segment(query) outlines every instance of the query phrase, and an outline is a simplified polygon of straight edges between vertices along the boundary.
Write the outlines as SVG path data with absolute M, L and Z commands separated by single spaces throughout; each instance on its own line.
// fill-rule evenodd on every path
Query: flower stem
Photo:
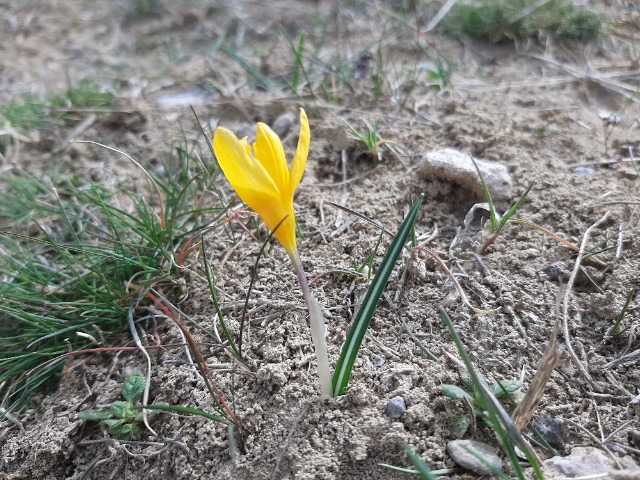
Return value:
M 311 290 L 298 253 L 295 251 L 289 254 L 296 274 L 302 290 L 303 296 L 308 308 L 310 319 L 311 334 L 317 360 L 319 380 L 320 380 L 322 398 L 331 398 L 333 395 L 331 374 L 329 365 L 325 335 L 325 328 L 323 315 L 319 304 Z

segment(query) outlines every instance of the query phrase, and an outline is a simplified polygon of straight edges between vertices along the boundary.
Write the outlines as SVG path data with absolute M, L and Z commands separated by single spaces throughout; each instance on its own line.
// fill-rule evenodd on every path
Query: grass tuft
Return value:
M 23 171 L 15 171 L 5 175 L 8 187 L 0 192 L 0 396 L 6 411 L 25 409 L 33 395 L 53 389 L 61 376 L 66 354 L 93 347 L 108 347 L 118 343 L 118 337 L 126 333 L 128 308 L 136 302 L 137 292 L 154 287 L 172 291 L 174 281 L 180 275 L 177 260 L 184 261 L 185 248 L 224 216 L 226 209 L 216 197 L 211 198 L 215 176 L 204 172 L 195 148 L 185 146 L 177 148 L 167 161 L 165 171 L 170 173 L 163 178 L 151 177 L 161 193 L 149 198 L 121 185 L 113 191 L 99 185 L 74 186 L 69 178 L 60 178 L 51 187 L 51 178 L 38 179 Z
M 490 41 L 517 40 L 525 40 L 543 32 L 561 38 L 585 41 L 596 39 L 602 33 L 602 20 L 598 15 L 583 8 L 577 7 L 571 2 L 566 0 L 535 1 L 531 0 L 517 0 L 512 2 L 504 0 L 483 0 L 475 4 L 456 4 L 442 22 L 442 26 L 448 33 L 458 36 L 463 35 Z
M 476 372 L 448 314 L 443 308 L 439 306 L 439 313 L 449 332 L 457 348 L 469 376 L 473 390 L 479 392 L 484 409 L 482 413 L 484 420 L 493 430 L 499 439 L 503 449 L 509 459 L 517 478 L 521 480 L 527 479 L 520 463 L 516 448 L 523 452 L 534 471 L 536 479 L 543 480 L 538 458 L 519 432 L 502 406 L 496 398 L 495 394 L 490 390 L 481 376 Z M 504 390 L 504 386 L 499 387 Z

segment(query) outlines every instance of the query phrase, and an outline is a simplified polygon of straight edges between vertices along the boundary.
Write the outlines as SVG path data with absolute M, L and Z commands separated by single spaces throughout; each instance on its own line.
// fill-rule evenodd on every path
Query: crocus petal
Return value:
M 264 200 L 261 204 L 261 210 L 250 205 L 260 216 L 269 229 L 290 255 L 297 251 L 296 242 L 296 223 L 292 199 L 285 202 L 281 200 L 273 202 Z
M 267 125 L 263 123 L 258 123 L 256 141 L 253 145 L 255 156 L 273 180 L 281 194 L 288 191 L 289 183 L 289 172 L 284 151 L 281 140 L 273 130 Z
M 276 185 L 260 162 L 250 154 L 250 150 L 245 139 L 241 141 L 230 131 L 222 127 L 218 127 L 214 134 L 213 144 L 218 162 L 228 180 L 243 201 L 253 208 L 247 197 L 253 192 L 251 195 L 264 195 L 275 198 L 279 197 L 279 192 Z
M 310 132 L 308 120 L 305 112 L 301 107 L 300 112 L 300 121 L 301 125 L 299 138 L 297 148 L 291 165 L 290 172 L 289 187 L 292 196 L 299 185 L 305 169 L 309 151 L 310 139 Z

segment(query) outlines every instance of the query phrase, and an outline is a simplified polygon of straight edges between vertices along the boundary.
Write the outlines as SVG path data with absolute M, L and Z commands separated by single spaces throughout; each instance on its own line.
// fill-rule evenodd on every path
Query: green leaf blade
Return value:
M 448 384 L 444 384 L 440 386 L 441 393 L 447 397 L 456 400 L 461 400 L 466 399 L 470 402 L 473 402 L 473 396 L 463 389 L 455 385 Z
M 345 394 L 353 366 L 366 332 L 374 315 L 378 302 L 384 290 L 398 258 L 408 238 L 422 203 L 422 198 L 419 198 L 413 205 L 409 213 L 401 225 L 384 258 L 366 294 L 363 302 L 358 312 L 344 344 L 341 353 L 333 378 L 333 388 L 334 396 Z

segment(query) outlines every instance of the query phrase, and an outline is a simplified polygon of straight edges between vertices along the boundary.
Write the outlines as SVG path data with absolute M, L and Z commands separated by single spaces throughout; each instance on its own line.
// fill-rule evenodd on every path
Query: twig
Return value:
M 600 370 L 606 370 L 614 368 L 620 365 L 634 361 L 640 358 L 640 349 L 634 351 L 616 359 L 600 367 Z
M 594 381 L 589 373 L 581 363 L 574 351 L 571 342 L 571 338 L 569 330 L 569 321 L 568 316 L 569 304 L 571 293 L 583 259 L 588 241 L 592 231 L 606 221 L 611 211 L 607 211 L 602 218 L 588 228 L 585 232 L 579 249 L 574 268 L 568 282 L 564 298 L 563 307 L 563 315 L 562 319 L 564 339 L 567 350 L 578 369 L 587 382 L 597 391 L 602 391 L 601 387 Z
M 273 474 L 271 478 L 274 480 L 278 480 L 280 465 L 288 449 L 294 434 L 301 420 L 305 417 L 309 410 L 311 404 L 308 404 L 303 407 L 301 412 L 294 420 L 293 424 L 284 440 L 280 446 Z

